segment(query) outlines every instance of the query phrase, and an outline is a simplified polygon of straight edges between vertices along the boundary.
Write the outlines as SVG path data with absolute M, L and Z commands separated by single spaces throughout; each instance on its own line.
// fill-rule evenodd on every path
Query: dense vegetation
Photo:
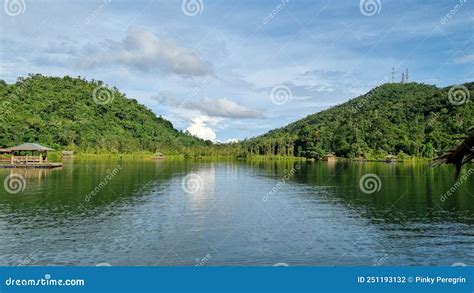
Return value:
M 474 125 L 474 104 L 471 99 L 457 106 L 448 99 L 449 87 L 443 88 L 417 83 L 391 83 L 382 85 L 361 96 L 340 105 L 310 116 L 258 137 L 238 143 L 223 145 L 215 145 L 176 130 L 170 122 L 156 115 L 133 99 L 129 99 L 115 88 L 109 88 L 99 81 L 89 81 L 79 78 L 66 77 L 62 78 L 31 75 L 26 78 L 19 78 L 15 84 L 8 84 L 0 80 L 0 146 L 11 146 L 25 142 L 37 142 L 61 150 L 69 149 L 90 153 L 122 153 L 143 151 L 196 156 L 282 156 L 320 158 L 329 152 L 341 157 L 381 158 L 386 155 L 396 155 L 401 158 L 409 156 L 433 158 L 438 153 L 456 144 L 458 138 Z M 470 97 L 474 98 L 474 82 L 462 85 L 469 90 Z
M 120 153 L 142 151 L 173 153 L 182 153 L 190 147 L 204 147 L 212 142 L 207 142 L 177 131 L 169 121 L 157 116 L 144 106 L 133 99 L 129 99 L 115 88 L 107 88 L 101 81 L 89 81 L 79 78 L 72 78 L 67 76 L 63 78 L 47 77 L 40 75 L 31 75 L 26 78 L 19 78 L 15 84 L 8 84 L 0 80 L 0 146 L 11 146 L 26 142 L 37 142 L 58 149 L 69 149 L 92 153 L 99 152 Z
M 310 116 L 279 129 L 273 130 L 264 135 L 240 143 L 233 146 L 234 150 L 244 156 L 253 155 L 266 155 L 299 156 L 313 158 L 319 158 L 328 153 L 332 152 L 341 157 L 349 157 L 380 158 L 387 155 L 426 157 L 433 158 L 437 152 L 442 151 L 457 143 L 456 138 L 466 134 L 467 130 L 474 125 L 474 105 L 471 99 L 460 105 L 452 104 L 448 98 L 449 87 L 445 88 L 439 88 L 429 85 L 414 83 L 389 83 L 378 87 L 366 94 L 340 105 Z M 470 98 L 474 97 L 474 83 L 463 84 L 470 91 Z

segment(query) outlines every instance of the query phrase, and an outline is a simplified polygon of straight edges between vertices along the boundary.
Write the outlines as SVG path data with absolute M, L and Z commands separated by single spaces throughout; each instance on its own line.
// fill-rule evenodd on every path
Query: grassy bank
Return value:
M 273 156 L 259 155 L 246 156 L 228 155 L 195 155 L 197 156 L 188 155 L 164 154 L 164 160 L 182 160 L 187 159 L 197 161 L 251 161 L 277 161 L 300 162 L 306 161 L 310 162 L 315 161 L 324 161 L 320 159 L 311 159 L 303 157 L 285 156 L 271 155 Z M 74 154 L 73 159 L 78 160 L 154 160 L 154 154 L 150 152 L 144 151 L 143 152 L 125 153 L 83 153 L 79 152 Z M 349 162 L 386 162 L 385 156 L 373 156 L 375 157 L 363 158 L 348 158 L 338 157 L 336 161 Z M 424 158 L 403 156 L 394 158 L 395 162 L 427 163 L 431 161 L 431 158 Z M 61 153 L 62 152 L 57 151 L 48 153 L 49 160 L 53 162 L 62 160 Z

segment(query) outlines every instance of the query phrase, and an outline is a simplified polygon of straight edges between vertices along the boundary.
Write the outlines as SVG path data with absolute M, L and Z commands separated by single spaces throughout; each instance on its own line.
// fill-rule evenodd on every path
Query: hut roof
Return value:
M 25 143 L 20 145 L 8 148 L 7 150 L 12 151 L 42 151 L 40 152 L 49 151 L 53 151 L 53 149 L 49 148 L 39 144 L 33 143 Z
M 9 149 L 1 148 L 0 149 L 0 153 L 10 153 L 11 151 Z

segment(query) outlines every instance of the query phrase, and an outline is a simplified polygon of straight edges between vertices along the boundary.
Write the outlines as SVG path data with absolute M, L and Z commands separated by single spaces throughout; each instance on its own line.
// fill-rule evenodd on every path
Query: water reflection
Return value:
M 10 169 L 0 169 L 0 177 L 2 180 L 2 184 L 4 188 L 0 189 L 0 195 L 3 193 L 17 194 L 24 191 L 29 188 L 31 195 L 37 192 L 41 192 L 42 187 L 46 183 L 47 177 L 54 173 L 60 171 L 56 169 L 43 169 L 21 168 L 12 168 Z
M 26 179 L 27 187 L 21 194 L 13 195 L 0 188 L 0 265 L 18 264 L 27 259 L 30 264 L 45 265 L 93 265 L 104 262 L 114 265 L 271 265 L 282 262 L 291 265 L 447 265 L 457 262 L 473 264 L 474 225 L 473 221 L 474 201 L 472 190 L 473 178 L 469 178 L 452 196 L 441 202 L 440 196 L 453 185 L 450 168 L 430 169 L 426 165 L 369 163 L 327 162 L 302 163 L 298 162 L 231 162 L 211 163 L 165 160 L 160 162 L 92 161 L 68 163 L 60 170 L 0 170 L 0 180 L 18 172 Z M 359 179 L 366 173 L 378 174 L 382 184 L 380 192 L 368 195 L 359 190 Z M 186 178 L 192 178 L 193 185 L 186 184 Z M 85 200 L 99 186 L 97 193 Z
M 216 176 L 215 165 L 211 163 L 211 165 L 194 170 L 186 174 L 186 175 L 182 180 L 181 186 L 183 190 L 186 194 L 186 198 L 189 205 L 194 208 L 202 208 L 203 205 L 206 205 L 206 202 L 211 199 L 215 196 L 215 186 Z

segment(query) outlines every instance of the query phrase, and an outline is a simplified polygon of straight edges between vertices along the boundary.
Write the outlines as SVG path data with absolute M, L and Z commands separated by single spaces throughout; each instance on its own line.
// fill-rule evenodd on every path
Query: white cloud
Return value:
M 186 104 L 186 107 L 190 109 L 194 109 L 198 110 L 204 114 L 211 116 L 230 118 L 263 118 L 263 115 L 259 112 L 239 104 L 231 100 L 223 98 L 218 99 L 214 99 L 204 98 L 203 100 L 196 102 L 191 102 Z
M 179 46 L 172 41 L 158 39 L 156 35 L 147 30 L 135 27 L 129 27 L 126 38 L 120 42 L 109 41 L 107 51 L 98 53 L 89 58 L 82 60 L 79 65 L 86 68 L 94 67 L 106 64 L 115 64 L 122 65 L 133 68 L 140 71 L 149 73 L 158 72 L 170 73 L 187 76 L 200 76 L 213 74 L 211 66 L 193 52 L 185 48 Z
M 174 94 L 168 91 L 160 91 L 159 96 L 157 97 L 153 97 L 153 99 L 165 105 L 178 108 L 184 108 L 190 110 L 197 111 L 205 115 L 213 117 L 230 118 L 235 118 L 239 119 L 252 118 L 256 119 L 260 118 L 264 118 L 264 115 L 258 111 L 239 104 L 229 99 L 224 98 L 214 99 L 206 98 L 196 101 L 188 101 L 187 98 L 180 99 Z
M 215 142 L 224 144 L 229 143 L 235 143 L 239 142 L 239 140 L 234 138 L 229 138 L 229 139 L 222 141 L 218 140 Z
M 198 116 L 194 118 L 193 117 L 191 124 L 186 130 L 191 134 L 197 137 L 207 140 L 215 141 L 216 139 L 216 134 L 214 130 L 210 127 L 208 125 L 209 121 L 210 123 L 210 118 L 206 116 Z

